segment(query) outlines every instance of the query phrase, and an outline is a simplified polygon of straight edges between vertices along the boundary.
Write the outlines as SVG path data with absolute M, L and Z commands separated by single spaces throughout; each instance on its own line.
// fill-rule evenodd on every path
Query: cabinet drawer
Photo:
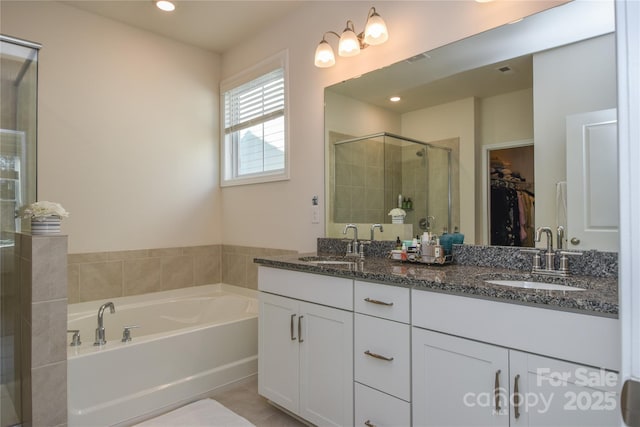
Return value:
M 322 275 L 260 266 L 258 270 L 258 290 L 297 299 L 351 311 L 353 310 L 353 280 Z
M 355 293 L 354 310 L 357 312 L 405 323 L 409 323 L 410 319 L 410 290 L 406 288 L 367 282 L 355 281 Z
M 355 426 L 364 426 L 368 425 L 379 426 L 410 426 L 410 405 L 409 403 L 378 391 L 358 383 L 355 383 Z
M 354 343 L 354 374 L 355 380 L 384 392 L 408 401 L 410 400 L 410 326 L 400 323 L 360 314 L 355 314 Z

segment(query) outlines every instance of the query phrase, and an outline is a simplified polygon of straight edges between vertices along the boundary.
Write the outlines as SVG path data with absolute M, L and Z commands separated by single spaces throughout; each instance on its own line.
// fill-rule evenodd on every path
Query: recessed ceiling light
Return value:
M 171 1 L 165 0 L 159 0 L 155 2 L 155 3 L 158 8 L 164 11 L 170 12 L 171 11 L 175 10 L 175 6 Z
M 388 99 L 392 102 L 398 102 L 402 99 L 398 96 L 394 96 Z

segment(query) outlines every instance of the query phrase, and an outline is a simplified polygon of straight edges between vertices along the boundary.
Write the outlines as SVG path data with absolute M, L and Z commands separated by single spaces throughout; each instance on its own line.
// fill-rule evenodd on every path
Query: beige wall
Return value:
M 319 195 L 324 212 L 324 118 L 323 111 L 324 87 L 398 61 L 422 52 L 511 21 L 562 2 L 531 1 L 478 3 L 474 1 L 383 1 L 375 2 L 376 9 L 389 25 L 390 39 L 386 44 L 366 49 L 359 56 L 352 58 L 337 58 L 336 66 L 329 69 L 318 69 L 313 64 L 313 53 L 324 32 L 329 30 L 340 31 L 347 19 L 353 19 L 359 30 L 369 5 L 365 2 L 310 2 L 267 31 L 224 54 L 222 60 L 222 77 L 228 77 L 285 48 L 289 49 L 291 105 L 290 129 L 292 166 L 290 181 L 223 189 L 223 243 L 285 248 L 311 252 L 316 246 L 316 237 L 324 235 L 324 214 L 319 224 L 311 224 L 311 200 L 314 195 Z M 329 39 L 334 47 L 336 40 Z
M 324 235 L 324 136 L 323 93 L 324 87 L 547 8 L 563 1 L 531 1 L 478 3 L 474 1 L 382 1 L 375 6 L 387 22 L 391 36 L 386 44 L 366 50 L 356 58 L 339 58 L 336 67 L 320 70 L 313 65 L 313 52 L 324 31 L 342 29 L 347 19 L 353 19 L 360 30 L 369 5 L 361 2 L 307 2 L 275 26 L 222 55 L 222 60 L 216 55 L 55 2 L 2 2 L 2 33 L 43 43 L 40 61 L 39 134 L 39 199 L 61 202 L 72 214 L 63 224 L 71 253 L 80 253 L 223 244 L 311 251 L 316 248 L 316 238 Z M 219 81 L 245 69 L 285 48 L 289 50 L 291 167 L 290 181 L 218 189 L 219 124 L 218 113 Z M 311 198 L 319 195 L 322 215 L 319 224 L 311 224 Z
M 41 43 L 39 76 L 38 199 L 60 202 L 72 215 L 63 222 L 63 232 L 69 233 L 69 248 L 72 253 L 186 246 L 219 243 L 221 239 L 220 193 L 218 186 L 218 105 L 219 55 L 183 44 L 55 2 L 18 2 L 2 1 L 2 33 Z

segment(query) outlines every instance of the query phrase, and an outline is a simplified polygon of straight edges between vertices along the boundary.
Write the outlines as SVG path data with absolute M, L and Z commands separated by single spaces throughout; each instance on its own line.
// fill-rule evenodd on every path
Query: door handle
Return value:
M 624 423 L 628 426 L 633 427 L 640 426 L 640 382 L 630 379 L 629 379 L 624 382 L 620 399 L 620 406 Z
M 371 352 L 368 350 L 367 349 L 364 353 L 365 355 L 378 359 L 386 361 L 393 361 L 394 359 L 393 357 L 389 357 L 383 356 L 379 354 Z
M 500 381 L 499 376 L 501 372 L 501 370 L 497 370 L 495 374 L 494 389 L 495 411 L 498 415 L 501 409 L 500 404 Z
M 519 381 L 520 375 L 516 375 L 514 381 L 514 392 L 513 396 L 514 412 L 514 416 L 517 420 L 520 416 L 520 402 L 519 385 Z
M 388 303 L 388 302 L 381 301 L 373 299 L 367 297 L 367 298 L 364 299 L 364 301 L 375 304 L 388 306 L 392 306 L 395 304 L 392 302 Z

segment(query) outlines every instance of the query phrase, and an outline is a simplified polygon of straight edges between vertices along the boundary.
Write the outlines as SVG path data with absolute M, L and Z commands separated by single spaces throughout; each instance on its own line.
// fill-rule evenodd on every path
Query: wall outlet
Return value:
M 314 224 L 319 224 L 320 222 L 320 215 L 319 206 L 315 205 L 316 206 L 312 206 L 311 213 L 311 223 Z

